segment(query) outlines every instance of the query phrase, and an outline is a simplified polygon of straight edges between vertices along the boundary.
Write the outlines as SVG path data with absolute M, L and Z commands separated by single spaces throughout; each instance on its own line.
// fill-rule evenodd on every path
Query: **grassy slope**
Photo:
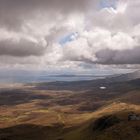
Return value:
M 132 111 L 137 112 L 135 113 L 140 113 L 140 106 L 133 105 L 120 103 L 115 103 L 112 105 L 110 105 L 98 111 L 93 114 L 94 117 L 91 120 L 84 124 L 79 127 L 79 128 L 68 133 L 64 136 L 64 140 L 126 140 L 124 139 L 131 140 L 140 140 L 140 121 L 135 121 L 129 122 L 127 118 L 128 118 L 128 114 Z M 99 116 L 102 117 L 100 116 L 110 115 L 108 114 L 112 114 L 116 116 L 121 120 L 118 124 L 114 124 L 114 125 L 104 130 L 95 130 L 93 131 L 94 122 Z M 120 110 L 117 109 L 121 108 L 120 109 Z
M 85 122 L 76 127 L 68 128 L 65 126 L 61 124 L 56 124 L 55 127 L 51 126 L 31 125 L 30 124 L 26 125 L 20 125 L 4 129 L 0 129 L 1 139 L 0 140 L 3 140 L 2 138 L 4 138 L 4 140 L 58 140 L 60 139 L 65 140 L 126 140 L 124 139 L 131 140 L 140 140 L 140 121 L 136 121 L 130 122 L 127 120 L 128 114 L 132 111 L 138 113 L 140 113 L 140 106 L 138 105 L 129 104 L 125 103 L 117 102 L 115 102 L 98 110 L 94 112 L 81 117 L 79 115 L 80 119 L 82 119 L 86 120 Z M 93 132 L 93 128 L 95 124 L 95 121 L 104 116 L 110 115 L 111 114 L 118 117 L 121 121 L 119 123 L 115 124 L 112 126 L 103 130 L 96 130 L 96 128 Z
M 106 91 L 101 91 L 95 87 L 90 92 L 85 94 L 77 93 L 75 94 L 71 93 L 67 94 L 62 92 L 61 90 L 59 94 L 51 93 L 46 95 L 43 90 L 38 96 L 38 93 L 28 93 L 24 92 L 24 98 L 22 94 L 18 95 L 18 93 L 11 98 L 11 93 L 5 93 L 1 95 L 3 101 L 8 101 L 5 103 L 9 103 L 9 99 L 11 99 L 12 106 L 10 103 L 11 110 L 11 114 L 7 114 L 5 117 L 1 117 L 0 120 L 6 122 L 11 120 L 14 124 L 14 126 L 16 121 L 17 122 L 16 126 L 4 129 L 0 129 L 0 140 L 57 140 L 61 138 L 64 140 L 126 140 L 124 139 L 131 140 L 140 140 L 140 121 L 132 122 L 128 122 L 127 119 L 129 112 L 133 111 L 140 114 L 140 97 L 139 80 L 129 82 L 120 84 L 121 83 L 117 83 L 110 85 Z M 121 122 L 101 131 L 97 130 L 98 131 L 93 131 L 94 121 L 98 119 L 103 116 L 110 115 L 108 114 L 113 114 L 122 120 Z M 78 99 L 79 103 L 78 105 L 81 106 L 81 102 L 87 101 L 90 103 L 94 103 L 97 99 L 100 101 L 105 100 L 107 104 L 104 105 L 96 110 L 89 112 L 83 112 L 80 115 L 75 108 L 77 107 L 77 104 L 73 103 L 74 99 Z M 50 105 L 55 103 L 55 106 L 47 107 L 40 108 L 40 106 L 35 104 L 43 100 L 46 104 L 46 101 L 53 101 Z M 49 127 L 45 125 L 49 123 L 47 122 L 53 123 L 55 127 L 51 126 Z M 1 109 L 1 113 L 5 114 L 5 108 Z M 23 125 L 17 125 L 20 119 Z M 71 128 L 66 128 L 69 124 L 73 126 Z M 63 101 L 69 101 L 71 98 L 72 102 L 67 103 Z M 32 114 L 26 114 L 26 109 L 29 112 Z M 25 123 L 26 117 L 30 119 Z M 18 100 L 13 100 L 15 96 Z M 9 110 L 10 108 L 8 108 L 7 113 L 10 113 Z M 13 117 L 15 117 L 15 122 L 13 121 Z M 20 116 L 20 118 L 16 118 L 16 116 Z M 5 94 L 10 95 L 5 97 Z M 19 100 L 21 102 L 14 102 Z M 62 124 L 55 124 L 57 122 Z M 57 106 L 59 102 L 60 106 Z M 77 127 L 73 127 L 76 125 L 78 125 Z M 9 98 L 4 99 L 8 96 Z M 19 112 L 21 112 L 21 117 Z M 7 116 L 11 116 L 10 118 Z M 28 124 L 31 123 L 31 125 Z

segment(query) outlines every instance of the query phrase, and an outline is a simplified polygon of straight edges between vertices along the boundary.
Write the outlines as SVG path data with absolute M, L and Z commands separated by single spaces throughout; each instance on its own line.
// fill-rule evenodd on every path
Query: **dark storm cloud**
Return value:
M 41 46 L 38 44 L 31 41 L 24 39 L 19 40 L 21 41 L 5 40 L 0 41 L 0 55 L 16 56 L 19 57 L 32 56 L 30 55 L 35 56 L 40 56 L 44 54 L 45 53 L 45 49 L 47 48 Z
M 105 49 L 100 51 L 96 53 L 97 61 L 97 63 L 104 64 L 108 64 L 106 65 L 111 64 L 140 64 L 140 47 L 135 47 L 135 48 L 127 50 L 115 50 Z
M 29 19 L 33 17 L 36 12 L 43 12 L 43 11 L 47 12 L 51 11 L 52 12 L 59 12 L 63 14 L 72 13 L 70 12 L 85 10 L 85 8 L 88 8 L 89 6 L 88 2 L 92 1 L 90 0 L 0 0 L 0 25 L 8 27 L 10 29 L 20 29 L 21 25 Z
M 11 32 L 21 33 L 22 35 L 22 30 L 24 25 L 28 24 L 28 20 L 31 21 L 39 15 L 36 14 L 40 13 L 41 15 L 45 13 L 48 15 L 53 15 L 53 13 L 59 13 L 63 16 L 70 14 L 73 12 L 77 11 L 81 11 L 87 8 L 89 6 L 88 2 L 91 0 L 84 1 L 86 0 L 0 0 L 0 27 L 1 29 L 5 28 L 5 31 L 10 32 L 11 29 L 13 31 Z M 14 36 L 10 39 L 1 39 L 0 42 L 0 55 L 16 56 L 20 57 L 24 57 L 32 55 L 35 56 L 39 56 L 44 55 L 45 52 L 46 54 L 46 47 L 43 47 L 41 43 L 40 42 L 36 43 L 33 42 L 29 40 L 22 38 L 21 37 L 19 41 L 13 41 Z M 46 19 L 44 24 L 49 25 L 48 20 L 52 21 L 54 18 L 54 22 L 56 18 L 55 16 L 51 16 L 51 18 L 49 17 L 46 22 Z M 30 35 L 32 37 L 32 33 L 30 34 L 30 30 L 26 29 Z M 31 27 L 35 24 L 33 23 L 32 22 Z M 40 28 L 36 26 L 35 28 Z M 37 42 L 38 38 L 36 38 Z M 44 18 L 46 18 L 45 15 Z M 4 37 L 7 38 L 7 36 Z

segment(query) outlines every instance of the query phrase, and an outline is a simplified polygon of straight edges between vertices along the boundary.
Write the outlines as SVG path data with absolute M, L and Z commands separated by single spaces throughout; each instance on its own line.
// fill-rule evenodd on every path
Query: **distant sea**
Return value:
M 31 76 L 29 75 L 25 76 L 27 75 L 21 76 L 21 75 L 19 76 L 0 76 L 0 83 L 6 83 L 4 84 L 9 83 L 33 83 L 48 82 L 63 81 L 83 81 L 92 80 L 105 78 L 105 76 L 100 75 L 102 76 L 86 75 L 47 75 Z

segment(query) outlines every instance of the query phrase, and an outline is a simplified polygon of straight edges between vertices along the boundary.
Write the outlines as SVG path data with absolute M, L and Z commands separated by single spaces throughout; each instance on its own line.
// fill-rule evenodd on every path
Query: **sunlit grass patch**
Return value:
M 48 113 L 50 111 L 47 109 L 39 109 L 32 112 L 39 113 Z
M 9 116 L 0 116 L 0 121 L 10 121 L 14 118 L 13 117 Z

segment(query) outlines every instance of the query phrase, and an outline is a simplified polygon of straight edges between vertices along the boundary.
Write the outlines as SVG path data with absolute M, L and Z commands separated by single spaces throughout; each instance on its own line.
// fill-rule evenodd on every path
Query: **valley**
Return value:
M 140 114 L 140 81 L 139 77 L 126 80 L 127 79 L 119 81 L 113 78 L 109 78 L 96 80 L 87 81 L 63 82 L 41 83 L 25 84 L 26 85 L 14 86 L 9 88 L 5 87 L 0 90 L 0 140 L 32 140 L 30 139 L 39 140 L 104 140 L 116 140 L 121 139 L 140 140 L 139 130 L 140 132 L 140 121 L 128 121 L 128 115 L 132 113 Z M 107 118 L 108 122 L 104 127 L 95 122 L 103 118 Z M 113 118 L 118 121 L 112 122 Z M 105 86 L 105 89 L 99 88 Z M 105 129 L 100 130 L 100 127 Z M 104 125 L 104 122 L 100 123 Z M 123 134 L 120 132 L 124 131 Z

